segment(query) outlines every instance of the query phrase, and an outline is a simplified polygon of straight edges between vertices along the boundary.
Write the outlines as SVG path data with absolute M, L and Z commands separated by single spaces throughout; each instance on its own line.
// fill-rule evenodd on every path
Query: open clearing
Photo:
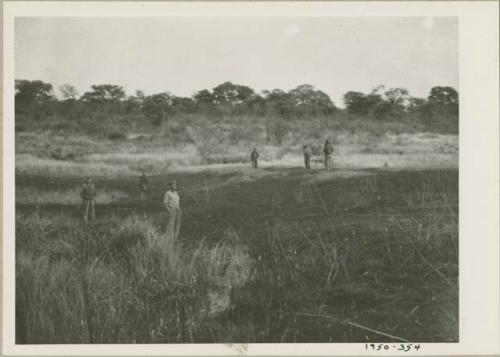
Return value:
M 137 176 L 95 178 L 97 191 L 96 221 L 84 226 L 81 220 L 81 207 L 73 197 L 82 179 L 62 176 L 48 177 L 16 174 L 16 191 L 21 199 L 16 201 L 16 288 L 24 294 L 16 294 L 16 343 L 149 343 L 356 342 L 391 341 L 458 342 L 458 172 L 457 168 L 398 170 L 341 168 L 331 172 L 285 167 L 269 167 L 253 170 L 235 165 L 235 169 L 199 169 L 149 177 L 149 198 L 140 201 Z M 178 245 L 167 251 L 155 249 L 152 241 L 161 241 L 164 219 L 161 198 L 171 178 L 177 179 L 183 211 L 183 224 Z

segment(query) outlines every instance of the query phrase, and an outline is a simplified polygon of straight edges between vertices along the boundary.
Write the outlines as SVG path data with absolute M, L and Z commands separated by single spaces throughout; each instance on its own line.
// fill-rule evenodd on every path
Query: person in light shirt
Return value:
M 90 214 L 90 219 L 95 221 L 95 202 L 96 190 L 91 177 L 88 177 L 86 182 L 82 186 L 80 193 L 81 198 L 83 202 L 84 208 L 84 215 L 83 217 L 85 222 L 87 222 Z
M 178 194 L 177 189 L 176 181 L 171 181 L 169 185 L 169 189 L 165 192 L 164 197 L 164 203 L 167 213 L 166 233 L 168 241 L 175 241 L 179 235 L 181 224 L 181 218 L 180 199 Z

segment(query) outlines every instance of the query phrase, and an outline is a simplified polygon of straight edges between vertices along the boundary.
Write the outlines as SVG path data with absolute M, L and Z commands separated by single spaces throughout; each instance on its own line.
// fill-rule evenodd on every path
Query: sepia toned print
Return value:
M 459 99 L 458 76 L 458 20 L 452 17 L 360 18 L 177 18 L 15 18 L 15 167 L 16 173 L 15 344 L 292 343 L 459 342 L 458 235 L 458 159 Z

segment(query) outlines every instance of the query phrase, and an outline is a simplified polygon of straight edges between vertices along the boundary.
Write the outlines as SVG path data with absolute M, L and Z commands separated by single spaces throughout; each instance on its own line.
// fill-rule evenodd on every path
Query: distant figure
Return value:
M 333 164 L 332 159 L 332 155 L 334 151 L 332 144 L 328 141 L 330 140 L 326 140 L 325 143 L 323 150 L 325 157 L 325 166 L 327 170 L 330 170 L 332 168 Z
M 308 145 L 304 145 L 303 148 L 304 160 L 306 169 L 310 169 L 310 159 L 312 155 L 312 150 L 310 146 Z
M 86 182 L 82 186 L 80 194 L 82 200 L 84 205 L 84 215 L 83 217 L 85 222 L 87 222 L 89 217 L 90 212 L 90 219 L 95 221 L 95 200 L 96 192 L 94 184 L 92 182 L 92 178 L 88 177 Z
M 145 198 L 147 193 L 147 189 L 148 181 L 144 171 L 142 171 L 142 175 L 139 180 L 139 184 L 141 192 L 141 199 L 143 199 Z
M 259 153 L 258 153 L 256 148 L 254 148 L 251 154 L 251 156 L 252 168 L 256 168 L 258 167 L 258 163 Z
M 165 192 L 164 197 L 164 203 L 167 213 L 166 232 L 167 240 L 172 242 L 176 240 L 179 234 L 181 225 L 181 218 L 180 199 L 178 194 L 177 189 L 176 181 L 171 181 L 169 185 L 169 189 Z

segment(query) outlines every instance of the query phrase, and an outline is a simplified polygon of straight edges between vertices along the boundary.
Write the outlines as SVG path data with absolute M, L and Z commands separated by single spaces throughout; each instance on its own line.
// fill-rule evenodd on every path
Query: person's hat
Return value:
M 170 180 L 169 183 L 170 185 L 175 184 L 176 184 L 176 180 Z

